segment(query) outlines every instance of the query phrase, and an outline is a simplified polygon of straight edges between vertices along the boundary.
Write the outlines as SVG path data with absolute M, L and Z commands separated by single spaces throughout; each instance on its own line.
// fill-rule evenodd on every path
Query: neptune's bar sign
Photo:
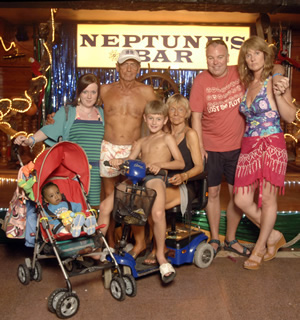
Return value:
M 118 57 L 119 52 L 125 48 L 132 48 L 138 51 L 142 61 L 142 68 L 147 68 L 149 63 L 152 69 L 188 69 L 193 70 L 206 69 L 205 46 L 207 41 L 213 39 L 221 39 L 225 41 L 228 47 L 230 56 L 229 62 L 230 66 L 236 64 L 239 51 L 241 45 L 250 35 L 250 27 L 211 26 L 177 25 L 150 25 L 100 24 L 78 24 L 77 29 L 77 66 L 80 68 L 114 68 Z

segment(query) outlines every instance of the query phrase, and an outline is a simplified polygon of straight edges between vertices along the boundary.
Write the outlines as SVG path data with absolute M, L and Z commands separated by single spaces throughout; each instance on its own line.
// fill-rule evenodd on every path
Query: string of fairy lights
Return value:
M 10 112 L 22 113 L 26 113 L 32 107 L 33 103 L 32 97 L 29 95 L 27 90 L 24 91 L 24 97 L 15 98 L 11 99 L 5 98 L 0 99 L 0 125 L 4 130 L 9 135 L 11 140 L 20 135 L 24 135 L 28 138 L 34 134 L 32 133 L 28 133 L 25 131 L 15 131 L 9 122 L 5 121 L 5 117 L 9 116 Z M 38 83 L 44 83 L 39 89 L 37 93 L 40 94 L 45 91 L 48 84 L 47 77 L 43 74 L 37 76 L 32 78 L 32 82 L 41 81 Z M 6 45 L 4 40 L 0 35 L 0 42 L 5 51 L 7 52 L 13 49 L 15 50 L 13 54 L 18 55 L 18 49 L 15 42 L 13 41 L 8 45 Z M 53 43 L 55 39 L 55 28 L 54 15 L 57 11 L 57 9 L 51 9 L 51 26 L 52 30 L 51 37 Z M 51 53 L 48 46 L 44 41 L 43 46 L 48 56 L 49 60 L 49 64 L 44 71 L 45 74 L 48 71 L 52 64 L 52 58 Z M 5 177 L 0 177 L 0 183 L 16 183 L 18 179 Z M 40 152 L 38 153 L 33 161 L 34 162 L 45 149 L 44 143 Z M 33 58 L 30 58 L 29 61 L 32 62 Z

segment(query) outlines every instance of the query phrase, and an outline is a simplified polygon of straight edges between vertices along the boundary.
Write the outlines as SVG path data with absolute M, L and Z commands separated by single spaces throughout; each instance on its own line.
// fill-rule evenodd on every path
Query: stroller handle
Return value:
M 20 146 L 16 144 L 15 143 L 13 148 L 16 155 L 19 161 L 21 167 L 25 166 L 24 165 L 22 159 L 21 159 L 19 150 Z

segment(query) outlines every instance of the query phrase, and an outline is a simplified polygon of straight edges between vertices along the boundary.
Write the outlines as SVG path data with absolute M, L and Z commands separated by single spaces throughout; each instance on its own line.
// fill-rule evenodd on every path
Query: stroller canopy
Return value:
M 35 165 L 37 180 L 33 186 L 33 190 L 36 201 L 40 201 L 42 204 L 41 193 L 41 189 L 44 184 L 54 179 L 74 179 L 78 175 L 81 182 L 86 193 L 89 193 L 90 177 L 90 172 L 88 159 L 83 149 L 79 145 L 72 142 L 65 141 L 58 143 L 49 149 L 45 150 L 37 159 Z M 60 191 L 64 194 L 64 189 Z

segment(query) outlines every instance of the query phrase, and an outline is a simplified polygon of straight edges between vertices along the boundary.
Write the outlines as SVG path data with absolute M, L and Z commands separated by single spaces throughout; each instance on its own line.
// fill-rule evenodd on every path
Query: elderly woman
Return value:
M 101 180 L 100 175 L 99 165 L 101 145 L 104 134 L 104 120 L 102 107 L 98 107 L 100 96 L 100 83 L 98 78 L 93 74 L 85 74 L 79 78 L 77 85 L 77 94 L 73 104 L 60 108 L 55 115 L 53 123 L 43 127 L 32 136 L 28 138 L 24 136 L 19 136 L 15 139 L 15 143 L 24 146 L 33 147 L 35 143 L 43 141 L 52 147 L 61 136 L 64 141 L 71 141 L 78 144 L 83 148 L 87 155 L 88 160 L 91 166 L 91 175 L 90 190 L 88 196 L 89 203 L 94 207 L 98 207 L 100 203 Z
M 171 133 L 175 138 L 178 147 L 181 152 L 185 162 L 185 168 L 181 171 L 169 171 L 168 186 L 166 190 L 166 209 L 169 209 L 182 203 L 181 194 L 186 194 L 190 201 L 194 199 L 196 195 L 195 188 L 195 181 L 191 181 L 190 179 L 200 174 L 203 170 L 203 166 L 200 148 L 199 147 L 198 136 L 195 130 L 189 127 L 188 121 L 191 114 L 188 100 L 180 94 L 175 94 L 167 100 L 169 123 L 169 129 Z M 143 263 L 147 265 L 156 264 L 155 251 L 155 244 L 152 250 Z

